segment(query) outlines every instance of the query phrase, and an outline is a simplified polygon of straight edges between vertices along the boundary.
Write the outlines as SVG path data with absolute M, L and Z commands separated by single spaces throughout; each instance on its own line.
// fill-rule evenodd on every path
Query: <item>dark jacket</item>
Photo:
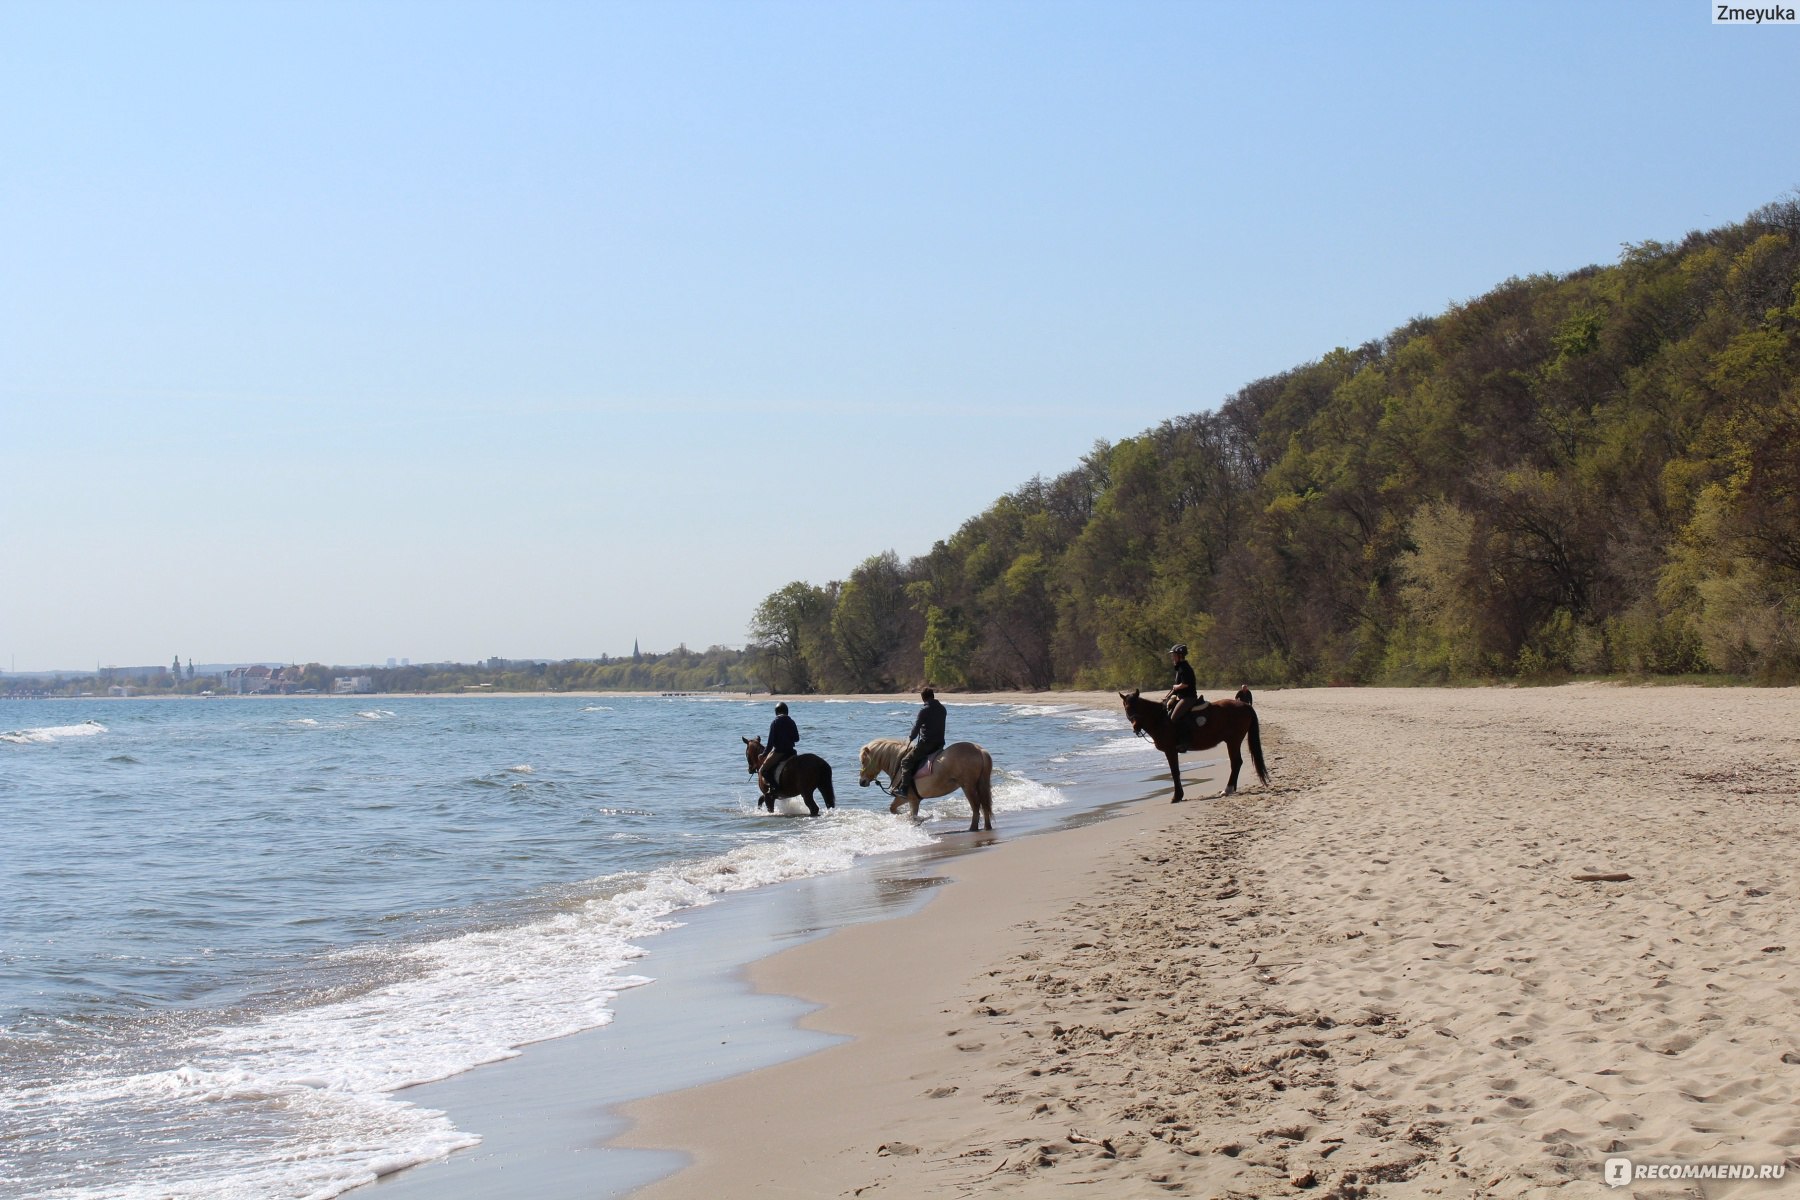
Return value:
M 919 710 L 907 739 L 927 746 L 940 747 L 944 745 L 947 710 L 934 697 Z
M 781 714 L 776 716 L 770 727 L 767 742 L 767 749 L 772 752 L 779 751 L 793 753 L 801 736 L 796 724 L 789 714 Z
M 1194 670 L 1185 658 L 1176 663 L 1174 684 L 1170 690 L 1178 690 L 1185 683 L 1187 691 L 1180 693 L 1191 697 L 1197 695 L 1197 684 Z

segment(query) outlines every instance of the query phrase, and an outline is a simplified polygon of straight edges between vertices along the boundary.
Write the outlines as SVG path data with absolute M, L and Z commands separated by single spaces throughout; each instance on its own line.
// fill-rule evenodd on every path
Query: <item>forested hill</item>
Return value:
M 1482 297 L 1245 387 L 1214 410 L 1177 418 L 1117 445 L 1102 444 L 1063 476 L 1029 481 L 913 561 L 877 554 L 838 583 L 792 583 L 760 604 L 750 630 L 769 682 L 784 690 L 871 690 L 928 680 L 945 687 L 1161 684 L 1171 641 L 1189 642 L 1200 678 L 1219 684 L 1385 683 L 1581 674 L 1721 674 L 1759 681 L 1800 679 L 1800 198 L 1785 200 L 1727 228 L 1627 247 L 1615 266 L 1509 280 Z

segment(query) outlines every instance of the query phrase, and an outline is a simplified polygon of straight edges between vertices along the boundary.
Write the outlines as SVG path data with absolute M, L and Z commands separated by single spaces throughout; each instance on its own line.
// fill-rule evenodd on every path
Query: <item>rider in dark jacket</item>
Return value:
M 1182 727 L 1184 720 L 1197 704 L 1203 706 L 1205 702 L 1198 692 L 1195 674 L 1187 659 L 1188 647 L 1179 643 L 1172 646 L 1169 651 L 1175 672 L 1174 682 L 1164 701 L 1172 722 L 1178 730 Z M 1204 724 L 1204 715 L 1202 715 L 1198 724 Z
M 775 706 L 776 715 L 770 727 L 766 741 L 767 749 L 758 769 L 758 783 L 760 791 L 766 794 L 773 791 L 774 772 L 783 762 L 795 756 L 800 735 L 797 725 L 788 713 L 788 706 L 782 701 Z
M 923 706 L 919 711 L 908 735 L 910 747 L 902 759 L 892 795 L 896 800 L 904 796 L 918 767 L 931 755 L 942 749 L 945 745 L 946 711 L 943 705 L 936 700 L 934 689 L 927 687 L 920 693 Z

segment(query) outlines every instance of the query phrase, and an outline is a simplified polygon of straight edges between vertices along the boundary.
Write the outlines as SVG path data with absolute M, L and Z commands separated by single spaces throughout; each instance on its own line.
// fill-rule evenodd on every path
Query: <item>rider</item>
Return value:
M 775 707 L 776 715 L 771 724 L 766 741 L 767 749 L 758 769 L 758 783 L 760 791 L 766 794 L 773 794 L 775 771 L 782 763 L 796 755 L 796 748 L 800 735 L 797 725 L 788 714 L 788 706 L 783 702 L 778 702 Z
M 945 744 L 946 709 L 936 700 L 934 689 L 925 686 L 919 694 L 924 706 L 919 710 L 908 736 L 909 748 L 901 760 L 898 776 L 891 794 L 897 800 L 904 796 L 918 767 L 931 755 L 942 749 Z
M 1184 644 L 1177 643 L 1168 650 L 1175 673 L 1174 682 L 1164 701 L 1173 725 L 1178 730 L 1182 728 L 1184 720 L 1196 705 L 1204 705 L 1204 699 L 1198 694 L 1195 673 L 1187 661 L 1188 647 Z M 1199 723 L 1204 724 L 1204 716 Z

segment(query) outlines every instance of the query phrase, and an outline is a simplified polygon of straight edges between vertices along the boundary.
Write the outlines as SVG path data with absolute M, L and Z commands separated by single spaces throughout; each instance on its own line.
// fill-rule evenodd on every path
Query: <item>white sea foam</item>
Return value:
M 945 825 L 897 820 L 874 795 L 814 820 L 755 816 L 739 754 L 720 758 L 716 783 L 634 791 L 615 787 L 600 769 L 564 794 L 572 812 L 617 823 L 590 832 L 621 851 L 585 869 L 614 872 L 631 863 L 668 862 L 662 868 L 569 884 L 569 875 L 543 876 L 496 911 L 538 914 L 513 925 L 486 924 L 432 941 L 369 940 L 318 965 L 319 986 L 352 978 L 363 991 L 268 988 L 282 1003 L 258 1014 L 228 1009 L 205 1021 L 135 1038 L 122 1054 L 71 1055 L 81 1069 L 46 1071 L 28 1088 L 0 1089 L 0 1126 L 46 1132 L 28 1145 L 62 1168 L 28 1190 L 49 1200 L 286 1197 L 328 1198 L 385 1172 L 475 1143 L 443 1115 L 405 1102 L 405 1084 L 444 1077 L 518 1052 L 518 1046 L 608 1023 L 617 991 L 644 982 L 633 970 L 648 938 L 683 921 L 682 910 L 764 885 L 842 870 L 862 856 L 924 846 L 969 820 L 962 795 L 927 802 L 924 812 Z M 1069 707 L 992 705 L 964 714 L 958 733 L 998 749 L 1020 767 L 1052 750 L 1107 739 L 1105 716 Z M 354 756 L 370 745 L 402 765 L 392 793 L 402 799 L 422 781 L 434 787 L 447 768 L 440 749 L 461 733 L 462 708 L 450 733 L 434 730 L 424 701 L 379 737 L 347 735 L 342 752 Z M 481 744 L 477 783 L 543 791 L 530 769 L 582 776 L 553 737 L 520 745 L 510 736 Z M 903 731 L 916 707 L 910 703 L 856 701 L 807 730 L 820 746 L 852 748 L 875 733 Z M 1020 774 L 997 772 L 995 806 L 1001 815 L 1062 805 L 1064 793 Z M 467 837 L 484 812 L 478 792 L 456 799 L 455 836 Z M 360 725 L 345 708 L 293 743 L 304 746 Z M 623 701 L 594 707 L 628 723 L 645 713 Z M 0 1158 L 0 1196 L 23 1182 Z M 707 736 L 737 750 L 727 720 Z M 554 733 L 559 711 L 546 701 L 538 715 Z M 49 735 L 88 736 L 97 728 L 51 729 Z M 1149 747 L 1122 736 L 1122 749 L 1149 756 Z M 511 807 L 494 807 L 492 819 L 512 823 Z M 15 755 L 52 764 L 65 754 Z M 725 820 L 724 833 L 689 814 Z M 746 704 L 731 700 L 721 715 L 730 718 Z M 628 726 L 640 740 L 653 725 Z
M 596 879 L 591 900 L 525 925 L 480 930 L 410 947 L 364 946 L 339 955 L 343 960 L 399 959 L 405 979 L 335 1003 L 270 1014 L 248 1024 L 220 1027 L 203 1036 L 179 1069 L 120 1075 L 94 1069 L 0 1105 L 26 1118 L 34 1105 L 92 1110 L 119 1103 L 200 1109 L 223 1104 L 276 1113 L 288 1133 L 247 1156 L 241 1144 L 212 1161 L 202 1149 L 103 1194 L 127 1200 L 178 1197 L 212 1200 L 253 1195 L 329 1197 L 398 1167 L 428 1160 L 480 1140 L 456 1129 L 444 1116 L 394 1098 L 396 1090 L 517 1055 L 519 1046 L 607 1024 L 617 991 L 649 982 L 622 969 L 643 954 L 640 940 L 680 924 L 677 913 L 733 892 L 846 869 L 860 856 L 928 845 L 933 839 L 923 826 L 878 812 L 846 809 L 704 860 L 676 864 L 642 875 Z M 1011 782 L 998 789 L 1012 807 L 1034 806 L 1038 800 Z M 50 1193 L 57 1200 L 97 1200 L 101 1193 L 70 1186 Z
M 994 812 L 1000 814 L 1058 807 L 1068 802 L 1068 796 L 1059 789 L 1019 775 L 996 772 L 993 793 Z M 971 815 L 971 809 L 964 794 L 959 791 L 921 803 L 920 816 L 929 820 L 967 820 Z
M 91 720 L 77 724 L 31 728 L 0 733 L 0 742 L 9 742 L 17 744 L 47 744 L 68 739 L 86 737 L 108 732 L 107 727 L 96 721 Z
M 389 719 L 396 715 L 393 711 L 380 709 L 359 711 L 356 715 L 361 718 L 372 721 Z

